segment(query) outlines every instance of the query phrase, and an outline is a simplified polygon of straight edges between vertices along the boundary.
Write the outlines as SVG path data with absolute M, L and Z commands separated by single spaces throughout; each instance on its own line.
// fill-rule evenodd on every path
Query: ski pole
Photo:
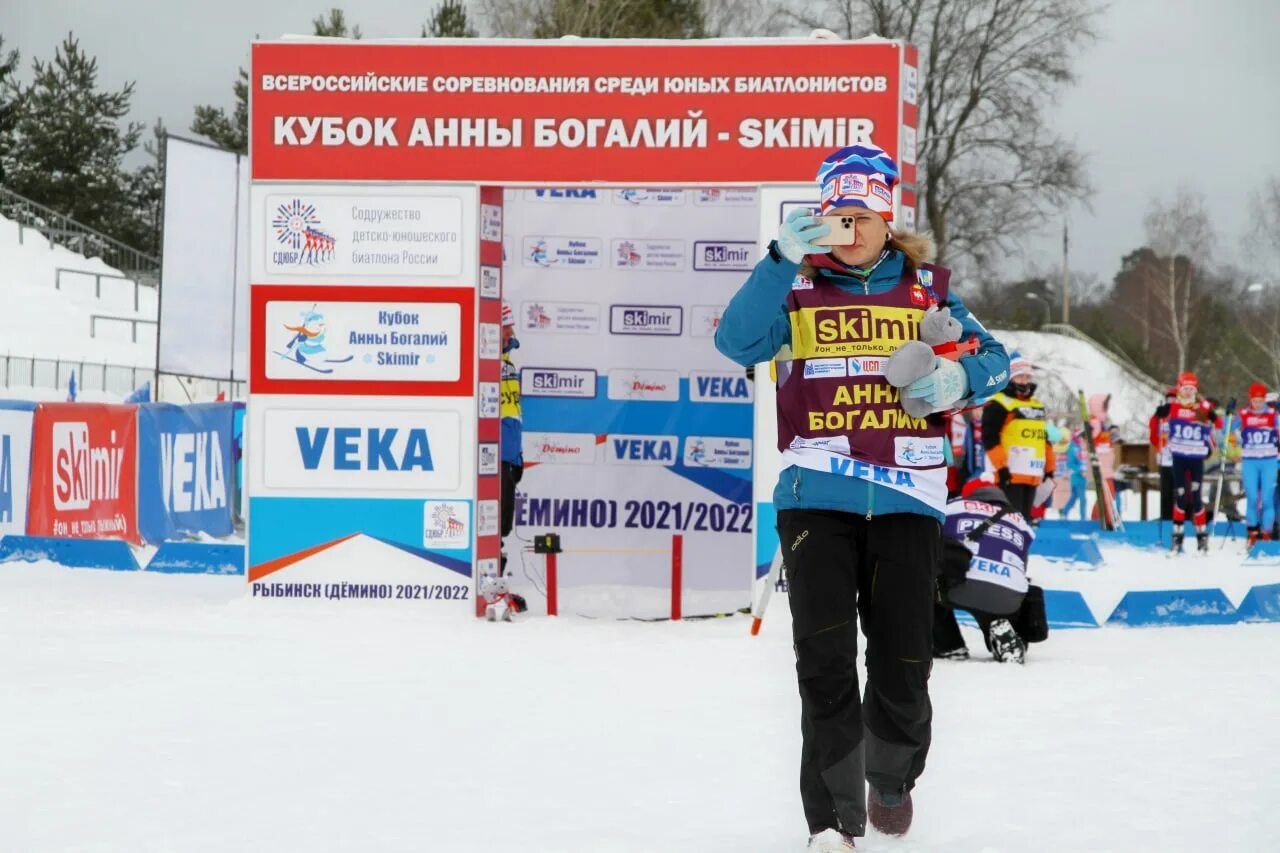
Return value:
M 755 637 L 759 633 L 764 615 L 780 573 L 782 562 L 780 544 L 774 554 L 769 571 L 766 576 L 765 583 L 758 602 L 753 606 L 752 615 L 751 635 Z

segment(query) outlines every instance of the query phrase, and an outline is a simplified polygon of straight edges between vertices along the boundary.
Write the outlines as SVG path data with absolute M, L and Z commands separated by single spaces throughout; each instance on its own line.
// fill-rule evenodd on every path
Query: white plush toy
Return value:
M 480 586 L 480 594 L 485 603 L 485 617 L 487 621 L 512 621 L 515 607 L 512 601 L 506 578 L 489 574 L 483 577 Z

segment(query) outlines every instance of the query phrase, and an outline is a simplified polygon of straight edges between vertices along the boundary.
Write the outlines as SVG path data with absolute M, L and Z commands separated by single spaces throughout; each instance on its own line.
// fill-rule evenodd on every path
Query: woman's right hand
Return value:
M 790 261 L 799 264 L 807 254 L 830 253 L 831 247 L 814 245 L 811 241 L 826 235 L 830 232 L 829 226 L 821 222 L 807 209 L 802 208 L 791 211 L 780 227 L 777 243 L 779 252 Z

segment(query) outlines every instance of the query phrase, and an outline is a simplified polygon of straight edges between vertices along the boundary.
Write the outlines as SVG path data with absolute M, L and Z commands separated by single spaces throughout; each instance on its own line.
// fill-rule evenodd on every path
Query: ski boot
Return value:
M 1172 545 L 1168 556 L 1174 556 L 1183 554 L 1184 550 L 1184 532 L 1181 525 L 1175 525 L 1172 537 Z
M 1256 527 L 1247 527 L 1247 537 L 1246 550 L 1251 549 L 1259 539 L 1259 529 Z
M 1200 555 L 1207 555 L 1209 551 L 1209 540 L 1207 530 L 1203 528 L 1197 528 L 1196 534 L 1197 550 Z
M 989 630 L 989 643 L 993 656 L 997 662 L 1013 661 L 1020 664 L 1025 663 L 1026 644 L 1017 634 L 1008 619 L 997 619 L 991 623 Z
M 968 660 L 970 656 L 969 651 L 965 645 L 957 648 L 942 652 L 935 651 L 932 656 L 937 659 L 958 660 L 956 661 Z
M 913 816 L 913 806 L 910 792 L 882 792 L 871 786 L 868 798 L 868 819 L 872 826 L 881 833 L 892 836 L 903 836 L 909 831 Z
M 846 853 L 855 849 L 853 836 L 841 832 L 835 829 L 826 829 L 819 833 L 811 835 L 809 841 L 807 849 L 816 853 Z

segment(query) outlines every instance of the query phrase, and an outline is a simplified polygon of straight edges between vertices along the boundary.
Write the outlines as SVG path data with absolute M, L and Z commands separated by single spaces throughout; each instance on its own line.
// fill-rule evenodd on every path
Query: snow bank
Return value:
M 101 278 L 101 297 L 97 296 L 94 274 L 118 277 L 121 273 L 98 258 L 88 258 L 60 246 L 52 245 L 40 233 L 24 228 L 21 244 L 17 223 L 0 216 L 0 289 L 6 310 L 0 312 L 0 352 L 14 356 L 79 361 L 154 368 L 156 349 L 155 325 L 139 324 L 136 344 L 132 339 L 131 323 L 114 320 L 99 320 L 95 337 L 90 337 L 91 314 L 155 321 L 157 315 L 157 290 L 149 287 L 138 288 L 138 307 L 134 307 L 134 282 L 112 278 Z M 74 271 L 61 274 L 61 289 L 57 289 L 59 268 Z
M 1118 364 L 1115 358 L 1086 342 L 1060 334 L 992 329 L 992 333 L 1011 351 L 1018 350 L 1039 367 L 1037 396 L 1048 406 L 1054 418 L 1074 418 L 1075 425 L 1079 424 L 1079 409 L 1076 392 L 1083 389 L 1087 397 L 1100 393 L 1111 394 L 1109 412 L 1126 441 L 1146 442 L 1148 418 L 1162 400 L 1161 392 L 1144 382 L 1130 370 Z

